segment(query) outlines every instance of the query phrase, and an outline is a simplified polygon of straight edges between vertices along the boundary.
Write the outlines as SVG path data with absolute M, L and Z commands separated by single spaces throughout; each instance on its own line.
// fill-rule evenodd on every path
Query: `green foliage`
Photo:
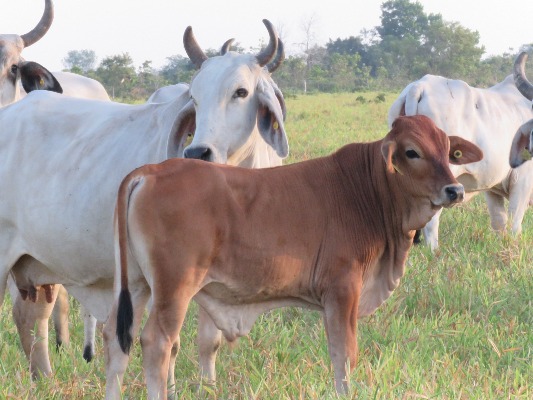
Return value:
M 103 59 L 96 71 L 96 73 L 102 83 L 112 98 L 131 99 L 130 93 L 132 88 L 137 84 L 137 76 L 131 56 L 127 53 L 123 53 L 123 54 L 107 57 Z
M 161 69 L 160 73 L 163 78 L 167 84 L 174 84 L 182 82 L 190 82 L 190 80 L 195 71 L 194 65 L 190 62 L 189 58 L 179 55 L 175 55 L 167 58 L 167 64 Z
M 359 359 L 350 377 L 351 390 L 346 399 L 497 399 L 530 400 L 533 394 L 531 384 L 533 341 L 531 298 L 533 291 L 533 212 L 526 212 L 521 238 L 497 234 L 491 230 L 487 209 L 483 196 L 477 196 L 471 201 L 443 212 L 440 227 L 440 250 L 433 255 L 423 246 L 415 246 L 408 257 L 406 273 L 390 298 L 372 316 L 358 320 Z M 219 352 L 216 369 L 219 381 L 212 387 L 199 380 L 196 338 L 197 324 L 197 305 L 191 304 L 181 335 L 181 346 L 175 369 L 177 398 L 184 399 L 334 399 L 333 376 L 321 313 L 314 311 L 288 308 L 272 311 L 259 318 L 248 337 L 242 338 L 235 347 L 223 345 Z M 53 376 L 33 382 L 12 319 L 9 295 L 0 313 L 0 399 L 103 399 L 105 390 L 105 365 L 101 334 L 97 334 L 96 358 L 89 364 L 82 359 L 83 327 L 76 302 L 71 303 L 71 343 L 58 353 L 50 343 Z M 291 149 L 289 163 L 325 155 L 352 141 L 372 141 L 383 137 L 388 130 L 386 120 L 387 110 L 399 93 L 385 93 L 385 102 L 360 104 L 355 100 L 358 96 L 376 99 L 382 92 L 325 94 L 291 97 L 287 99 L 288 114 L 286 123 Z M 124 398 L 135 399 L 147 398 L 139 340 L 135 340 L 124 382 Z

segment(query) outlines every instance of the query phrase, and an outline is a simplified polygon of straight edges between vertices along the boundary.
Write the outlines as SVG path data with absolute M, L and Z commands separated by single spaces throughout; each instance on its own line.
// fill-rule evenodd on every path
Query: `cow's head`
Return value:
M 511 148 L 509 161 L 512 168 L 516 168 L 532 158 L 533 152 L 533 120 L 530 120 L 522 125 L 515 134 Z M 533 100 L 533 85 L 528 80 L 525 74 L 525 66 L 528 56 L 527 52 L 521 52 L 515 61 L 514 68 L 514 78 L 517 89 L 529 100 Z
M 198 45 L 189 26 L 185 32 L 184 39 L 185 48 L 192 62 L 199 70 L 191 82 L 190 89 L 191 99 L 187 110 L 195 115 L 195 127 L 193 141 L 184 149 L 184 157 L 201 159 L 221 163 L 238 164 L 247 157 L 261 136 L 274 150 L 278 157 L 283 158 L 288 155 L 288 144 L 283 122 L 285 117 L 285 103 L 281 92 L 270 76 L 284 58 L 283 45 L 278 38 L 273 26 L 269 21 L 263 20 L 269 33 L 270 39 L 268 46 L 257 55 L 244 55 L 229 51 L 231 40 L 225 43 L 219 56 L 208 58 Z M 184 122 L 190 128 L 193 124 Z
M 43 37 L 48 30 L 53 20 L 54 15 L 52 0 L 45 0 L 45 9 L 40 21 L 34 29 L 27 33 L 22 35 L 10 34 L 0 34 L 0 106 L 6 105 L 18 100 L 20 96 L 20 84 L 21 80 L 26 91 L 38 89 L 54 90 L 57 91 L 57 82 L 53 76 L 43 67 L 37 64 L 24 61 L 21 55 L 22 50 L 36 42 Z
M 464 187 L 457 182 L 450 169 L 449 164 L 458 165 L 480 161 L 484 154 L 475 144 L 456 136 L 448 136 L 434 124 L 430 118 L 420 115 L 399 117 L 392 123 L 392 129 L 383 140 L 381 150 L 385 161 L 388 174 L 397 182 L 396 186 L 405 194 L 407 199 L 412 199 L 418 204 L 419 216 L 422 226 L 431 218 L 436 211 L 442 207 L 449 207 L 463 200 L 464 194 Z M 419 229 L 414 226 L 409 229 Z

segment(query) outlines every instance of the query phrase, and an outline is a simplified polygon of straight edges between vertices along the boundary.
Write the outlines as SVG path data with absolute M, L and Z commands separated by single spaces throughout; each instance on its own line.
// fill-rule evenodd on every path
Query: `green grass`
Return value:
M 483 196 L 477 196 L 473 201 L 442 213 L 440 235 L 440 250 L 434 255 L 422 246 L 414 247 L 409 257 L 407 270 L 397 290 L 371 317 L 360 320 L 358 328 L 359 361 L 351 376 L 351 391 L 347 398 L 374 399 L 531 399 L 533 338 L 533 249 L 533 212 L 527 212 L 521 237 L 501 236 L 492 232 Z M 203 390 L 207 398 L 232 399 L 334 399 L 333 376 L 320 313 L 298 309 L 284 309 L 269 313 L 258 320 L 249 337 L 242 338 L 233 349 L 223 345 L 217 361 L 217 386 Z M 105 372 L 101 336 L 98 337 L 96 359 L 88 365 L 82 358 L 82 322 L 75 311 L 72 315 L 71 344 L 59 354 L 51 349 L 54 377 L 31 383 L 28 364 L 23 354 L 11 316 L 11 304 L 7 299 L 0 315 L 0 399 L 87 399 L 102 398 L 105 391 Z M 355 100 L 360 95 L 372 101 L 378 93 L 299 96 L 287 100 L 288 116 L 286 125 L 291 147 L 289 163 L 324 155 L 351 141 L 369 141 L 383 137 L 387 130 L 386 113 L 395 95 L 387 94 L 385 103 L 364 103 Z M 181 335 L 182 347 L 177 361 L 176 374 L 179 399 L 198 399 L 197 387 L 196 308 L 193 304 Z M 146 396 L 141 365 L 140 347 L 137 341 L 125 379 L 126 398 L 139 399 Z

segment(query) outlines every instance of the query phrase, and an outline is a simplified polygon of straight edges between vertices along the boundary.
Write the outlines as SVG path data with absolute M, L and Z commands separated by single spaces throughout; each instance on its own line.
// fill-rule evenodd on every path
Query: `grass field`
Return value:
M 347 398 L 376 399 L 532 399 L 533 365 L 533 213 L 529 209 L 523 224 L 522 237 L 501 236 L 492 232 L 483 196 L 477 196 L 470 202 L 442 213 L 440 236 L 440 250 L 433 255 L 423 246 L 414 247 L 408 259 L 408 267 L 398 289 L 371 317 L 360 320 L 358 325 L 359 361 L 351 376 L 351 391 Z M 334 399 L 333 377 L 320 313 L 297 309 L 282 309 L 265 315 L 258 320 L 249 336 L 232 349 L 224 345 L 219 354 L 217 365 L 218 382 L 216 387 L 206 387 L 203 392 L 207 398 L 230 399 Z M 101 399 L 105 391 L 105 372 L 101 336 L 98 337 L 96 359 L 88 365 L 82 358 L 83 327 L 74 300 L 71 321 L 71 344 L 59 353 L 51 351 L 54 374 L 52 378 L 31 382 L 28 364 L 23 354 L 11 316 L 11 303 L 7 298 L 0 314 L 0 399 Z M 387 131 L 386 113 L 395 96 L 387 93 L 385 102 L 373 102 L 379 93 L 298 96 L 287 99 L 288 116 L 286 124 L 291 150 L 289 163 L 324 155 L 350 141 L 368 141 L 383 137 Z M 178 399 L 196 399 L 198 382 L 196 340 L 196 307 L 192 305 L 181 336 L 182 345 L 176 368 Z M 140 399 L 145 397 L 140 351 L 137 341 L 125 379 L 125 398 Z M 356 100 L 359 95 L 368 101 Z

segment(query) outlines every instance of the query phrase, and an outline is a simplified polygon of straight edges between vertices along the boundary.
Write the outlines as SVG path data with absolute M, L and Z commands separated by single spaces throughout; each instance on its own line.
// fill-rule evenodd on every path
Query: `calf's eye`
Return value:
M 415 151 L 411 149 L 410 149 L 406 151 L 406 156 L 410 159 L 420 158 L 419 154 Z
M 18 66 L 16 65 L 12 65 L 11 68 L 11 72 L 14 74 L 16 74 L 18 70 Z

